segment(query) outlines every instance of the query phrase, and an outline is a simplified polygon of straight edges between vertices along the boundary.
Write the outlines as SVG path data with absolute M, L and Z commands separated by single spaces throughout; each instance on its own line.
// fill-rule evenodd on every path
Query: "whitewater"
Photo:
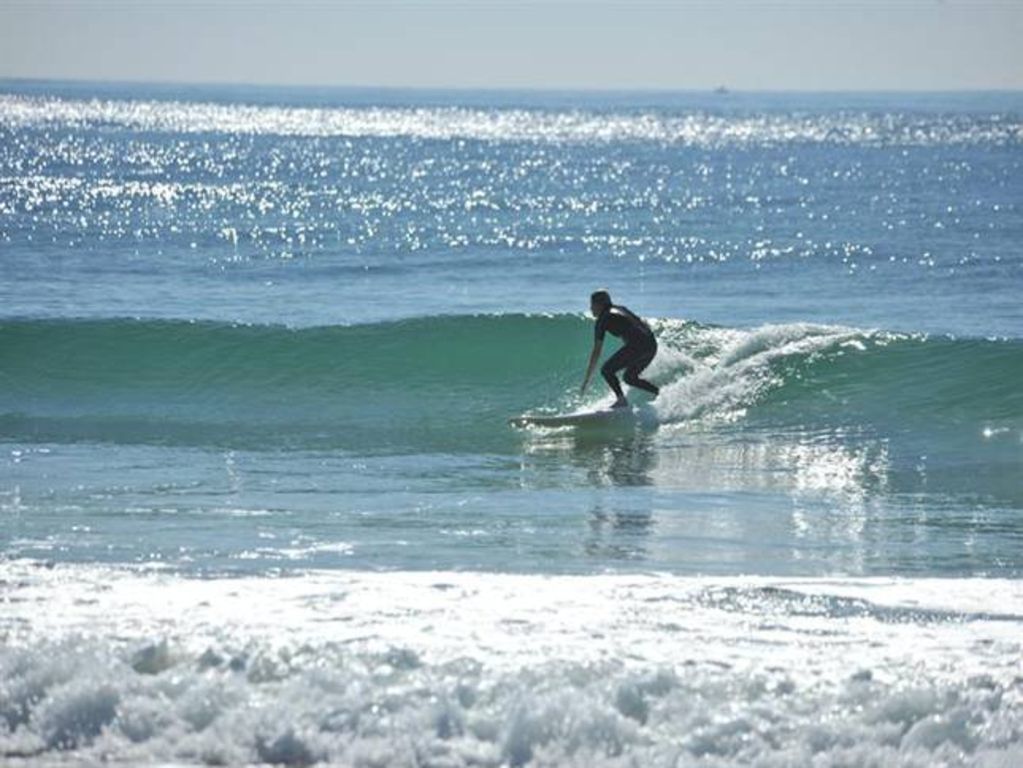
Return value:
M 1015 766 L 1023 762 L 1023 257 L 1023 103 L 1018 94 L 571 94 L 203 87 L 0 81 L 0 764 L 15 766 L 125 765 L 552 766 Z M 580 428 L 515 428 L 508 421 L 524 413 L 559 413 L 608 403 L 601 386 L 577 392 L 594 333 L 587 296 L 601 287 L 650 322 L 661 350 L 647 373 L 662 389 L 655 401 L 634 392 L 635 419 Z
M 309 572 L 302 579 L 185 581 L 158 572 L 58 567 L 41 574 L 7 568 L 3 576 L 15 579 L 12 615 L 48 638 L 8 653 L 3 668 L 8 695 L 2 715 L 17 728 L 4 746 L 13 765 L 48 762 L 164 762 L 377 765 L 957 765 L 1009 766 L 1023 758 L 1019 735 L 1023 698 L 1018 672 L 1022 594 L 1016 581 L 949 580 L 811 580 L 682 578 L 663 575 L 560 577 L 430 572 L 397 573 Z M 134 643 L 95 636 L 102 627 L 150 640 Z M 41 621 L 33 608 L 42 600 L 53 611 Z

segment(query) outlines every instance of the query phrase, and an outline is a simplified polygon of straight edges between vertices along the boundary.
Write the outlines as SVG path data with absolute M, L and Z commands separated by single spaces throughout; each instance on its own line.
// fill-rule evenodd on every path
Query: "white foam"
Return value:
M 184 578 L 170 573 L 69 565 L 46 568 L 18 560 L 0 564 L 3 646 L 0 652 L 0 753 L 7 764 L 153 763 L 216 764 L 329 762 L 349 766 L 578 765 L 594 766 L 853 765 L 1009 765 L 1023 757 L 1023 681 L 1018 673 L 1023 623 L 1023 582 L 1006 580 L 701 578 L 652 575 L 545 576 L 471 573 L 315 572 L 292 578 Z
M 702 418 L 728 420 L 737 418 L 765 392 L 783 382 L 771 366 L 784 358 L 797 357 L 808 360 L 827 350 L 852 343 L 862 344 L 863 340 L 880 334 L 851 328 L 803 323 L 768 325 L 749 330 L 718 328 L 688 329 L 680 340 L 678 331 L 665 333 L 664 356 L 672 373 L 678 372 L 681 377 L 664 385 L 654 405 L 663 423 Z M 650 374 L 656 377 L 662 369 L 654 368 Z M 683 350 L 697 350 L 696 355 Z

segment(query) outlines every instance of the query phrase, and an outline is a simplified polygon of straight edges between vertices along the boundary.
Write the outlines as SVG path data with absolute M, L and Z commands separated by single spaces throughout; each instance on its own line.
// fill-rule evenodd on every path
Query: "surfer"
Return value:
M 590 306 L 591 312 L 596 319 L 594 343 L 581 391 L 585 392 L 597 362 L 600 358 L 605 332 L 623 339 L 626 343 L 601 366 L 601 373 L 616 396 L 613 408 L 627 407 L 628 403 L 624 395 L 616 374 L 617 370 L 625 369 L 624 381 L 632 387 L 637 387 L 657 396 L 660 388 L 638 376 L 651 362 L 657 353 L 657 343 L 653 333 L 648 325 L 624 306 L 614 305 L 608 292 L 604 290 L 598 290 L 591 295 Z

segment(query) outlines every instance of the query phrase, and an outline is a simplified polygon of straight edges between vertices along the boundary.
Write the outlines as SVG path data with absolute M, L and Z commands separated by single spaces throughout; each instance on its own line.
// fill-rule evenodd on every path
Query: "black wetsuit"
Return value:
M 625 369 L 624 379 L 627 384 L 650 392 L 655 395 L 659 393 L 659 388 L 639 377 L 640 372 L 650 364 L 657 352 L 657 343 L 653 333 L 647 324 L 624 306 L 612 305 L 600 314 L 596 321 L 595 330 L 595 341 L 602 342 L 607 332 L 624 340 L 625 344 L 606 361 L 601 368 L 601 373 L 619 399 L 624 397 L 616 375 L 617 370 Z

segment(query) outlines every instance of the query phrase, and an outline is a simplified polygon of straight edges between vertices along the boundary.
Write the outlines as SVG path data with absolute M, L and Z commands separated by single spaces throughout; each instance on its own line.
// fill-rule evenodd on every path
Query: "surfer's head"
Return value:
M 591 313 L 596 317 L 600 315 L 603 311 L 612 305 L 612 301 L 609 293 L 605 290 L 599 290 L 591 293 L 590 301 Z

